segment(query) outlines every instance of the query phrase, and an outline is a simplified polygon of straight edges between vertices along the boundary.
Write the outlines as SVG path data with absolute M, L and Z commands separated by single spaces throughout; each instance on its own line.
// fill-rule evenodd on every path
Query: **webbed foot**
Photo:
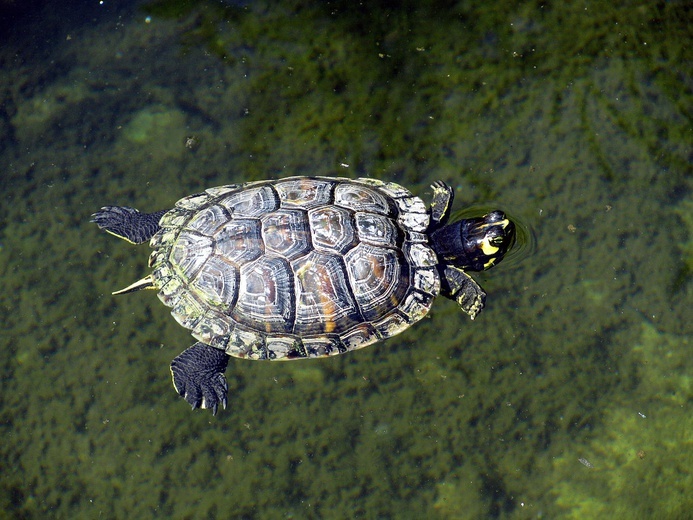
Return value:
M 223 351 L 200 342 L 197 342 L 174 359 L 171 364 L 171 370 L 174 388 L 194 408 L 210 408 L 215 416 L 220 403 L 226 409 L 228 386 L 224 373 L 226 369 L 229 356 Z
M 438 228 L 446 224 L 450 216 L 452 205 L 454 198 L 454 192 L 452 188 L 442 181 L 439 180 L 430 185 L 433 191 L 432 200 L 430 204 L 431 224 L 433 228 Z
M 472 320 L 479 314 L 484 307 L 486 298 L 486 294 L 480 286 L 466 273 L 461 269 L 451 266 L 445 266 L 441 274 L 441 294 L 457 302 L 465 313 L 469 315 Z
M 161 211 L 148 214 L 142 213 L 133 208 L 116 206 L 105 206 L 92 215 L 91 221 L 97 224 L 100 228 L 117 237 L 134 244 L 141 244 L 151 239 L 160 228 L 159 221 L 166 211 Z

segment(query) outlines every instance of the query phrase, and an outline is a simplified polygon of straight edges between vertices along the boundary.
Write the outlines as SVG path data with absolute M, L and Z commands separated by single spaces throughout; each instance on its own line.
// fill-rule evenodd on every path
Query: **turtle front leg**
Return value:
M 174 388 L 194 408 L 210 408 L 215 416 L 220 403 L 226 409 L 228 387 L 224 373 L 227 367 L 229 356 L 223 351 L 198 341 L 174 359 L 171 364 L 171 370 Z
M 485 304 L 486 294 L 480 286 L 467 274 L 461 269 L 451 266 L 445 266 L 441 271 L 441 294 L 457 302 L 461 307 L 463 311 L 469 315 L 472 320 L 480 313 Z
M 433 193 L 432 200 L 430 205 L 431 229 L 436 229 L 441 227 L 446 224 L 450 216 L 452 205 L 454 198 L 454 192 L 452 188 L 442 181 L 435 181 L 431 186 Z
M 140 212 L 134 208 L 113 206 L 105 206 L 92 215 L 91 221 L 97 224 L 100 228 L 117 237 L 134 244 L 141 244 L 151 239 L 160 229 L 159 222 L 161 218 L 166 212 L 165 210 L 147 214 Z

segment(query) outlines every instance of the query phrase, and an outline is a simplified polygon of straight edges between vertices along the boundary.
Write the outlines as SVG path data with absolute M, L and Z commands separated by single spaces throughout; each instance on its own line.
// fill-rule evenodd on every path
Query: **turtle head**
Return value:
M 464 219 L 430 233 L 431 245 L 441 261 L 447 264 L 469 271 L 483 271 L 499 263 L 515 242 L 515 226 L 502 211 L 494 210 L 481 217 Z

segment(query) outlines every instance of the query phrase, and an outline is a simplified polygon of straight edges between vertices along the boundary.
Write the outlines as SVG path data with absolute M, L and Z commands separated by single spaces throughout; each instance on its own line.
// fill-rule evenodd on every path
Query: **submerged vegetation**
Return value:
M 2 418 L 0 510 L 22 518 L 67 517 L 215 517 L 232 512 L 240 518 L 333 517 L 491 518 L 680 517 L 690 508 L 690 371 L 692 239 L 691 150 L 691 12 L 685 2 L 499 2 L 159 0 L 111 19 L 59 27 L 60 38 L 38 48 L 30 30 L 9 39 L 2 57 L 2 179 L 6 201 L 0 212 L 0 306 L 4 310 Z M 471 324 L 452 303 L 437 301 L 429 317 L 394 339 L 346 356 L 316 362 L 277 364 L 236 361 L 229 366 L 229 410 L 215 419 L 191 412 L 171 392 L 168 362 L 192 341 L 150 292 L 115 298 L 109 294 L 146 271 L 146 253 L 100 236 L 88 216 L 104 204 L 131 205 L 147 212 L 172 206 L 178 198 L 214 185 L 297 174 L 366 175 L 397 181 L 426 199 L 428 184 L 440 178 L 456 188 L 456 212 L 474 204 L 499 206 L 523 221 L 528 244 L 524 253 L 479 276 L 489 295 L 485 311 Z

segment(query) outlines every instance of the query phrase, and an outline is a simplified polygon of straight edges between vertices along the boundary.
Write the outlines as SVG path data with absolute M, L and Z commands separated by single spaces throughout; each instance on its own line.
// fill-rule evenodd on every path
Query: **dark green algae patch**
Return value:
M 691 308 L 693 201 L 691 194 L 691 15 L 682 2 L 562 5 L 537 3 L 435 2 L 370 3 L 367 7 L 336 1 L 309 8 L 296 3 L 159 3 L 101 12 L 96 24 L 46 10 L 40 14 L 49 40 L 43 45 L 19 24 L 1 52 L 3 203 L 0 209 L 2 349 L 0 518 L 604 518 L 683 518 L 692 507 Z M 489 294 L 487 309 L 472 323 L 450 302 L 439 299 L 428 318 L 392 340 L 334 359 L 290 363 L 231 361 L 229 408 L 213 419 L 208 412 L 191 412 L 170 386 L 169 361 L 193 341 L 151 292 L 112 297 L 110 293 L 146 274 L 147 246 L 136 248 L 97 231 L 88 216 L 104 204 L 128 204 L 146 211 L 169 207 L 179 198 L 209 186 L 296 174 L 370 176 L 398 181 L 426 199 L 430 182 L 440 178 L 457 188 L 457 210 L 469 204 L 499 205 L 532 229 L 535 245 L 478 278 Z

